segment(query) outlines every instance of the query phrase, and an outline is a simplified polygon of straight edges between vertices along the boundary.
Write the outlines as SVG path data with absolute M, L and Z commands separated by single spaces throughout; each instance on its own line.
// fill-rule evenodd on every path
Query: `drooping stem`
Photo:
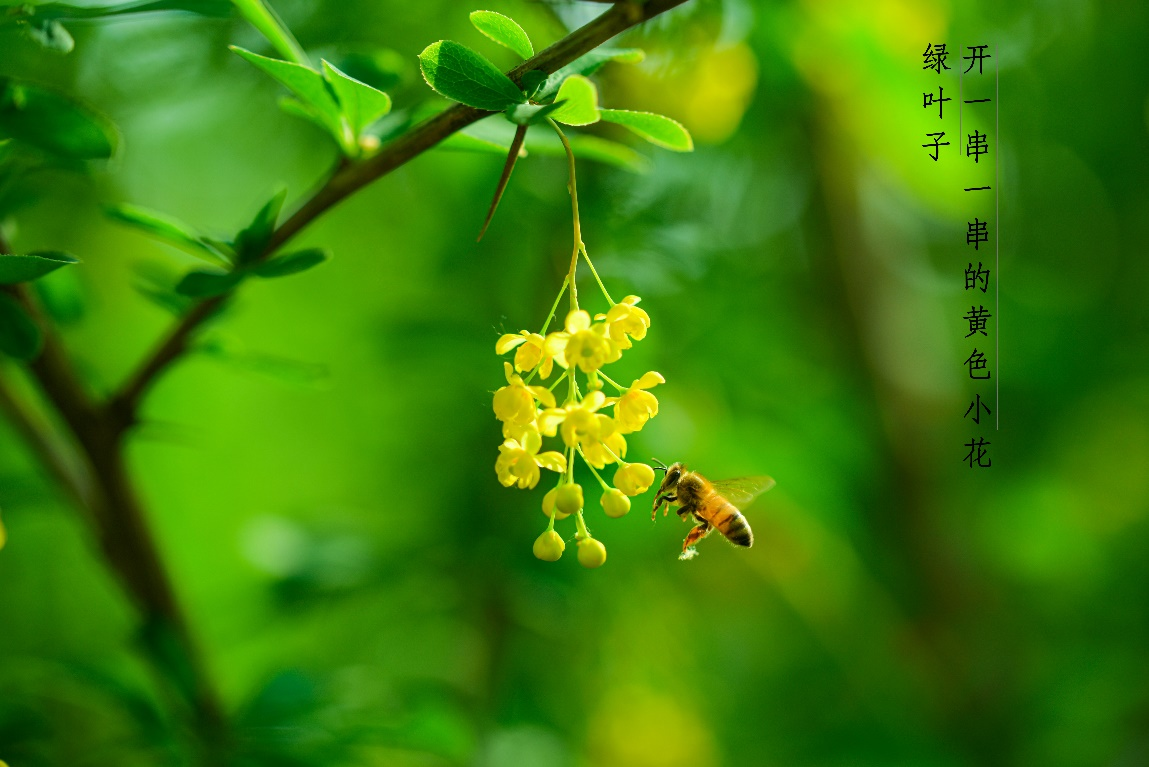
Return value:
M 568 159 L 569 169 L 569 189 L 572 205 L 573 229 L 573 247 L 571 261 L 568 274 L 571 292 L 571 311 L 578 311 L 576 276 L 576 271 L 580 252 L 583 248 L 578 206 L 575 156 L 567 138 L 557 123 L 552 119 L 548 118 L 548 122 L 554 129 L 558 135 L 564 147 Z

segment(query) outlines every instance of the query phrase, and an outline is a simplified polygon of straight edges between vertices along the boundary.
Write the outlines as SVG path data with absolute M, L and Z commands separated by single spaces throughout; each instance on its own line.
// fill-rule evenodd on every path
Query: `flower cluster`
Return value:
M 654 470 L 646 464 L 626 462 L 627 436 L 639 431 L 658 411 L 658 400 L 649 390 L 666 381 L 658 372 L 647 372 L 626 388 L 614 382 L 603 370 L 645 336 L 651 323 L 648 314 L 638 306 L 639 297 L 630 295 L 617 304 L 602 290 L 611 306 L 607 313 L 594 316 L 577 307 L 570 274 L 541 333 L 525 331 L 501 336 L 496 343 L 496 353 L 502 356 L 514 351 L 513 362 L 504 362 L 507 385 L 494 392 L 493 412 L 503 425 L 503 438 L 494 468 L 502 485 L 535 488 L 544 468 L 559 474 L 555 485 L 543 498 L 543 510 L 549 519 L 547 530 L 534 542 L 534 553 L 540 560 L 556 561 L 566 548 L 563 539 L 554 529 L 554 522 L 574 515 L 577 529 L 578 561 L 586 567 L 598 567 L 606 561 L 606 548 L 592 536 L 584 523 L 584 487 L 574 479 L 575 457 L 580 457 L 603 490 L 600 502 L 605 515 L 616 519 L 630 510 L 630 497 L 646 492 L 654 481 Z M 561 330 L 546 333 L 558 305 L 568 288 L 572 288 L 571 308 Z M 556 438 L 562 449 L 541 452 L 543 438 Z M 612 486 L 607 484 L 598 471 L 615 464 Z M 558 374 L 548 386 L 530 385 L 536 379 L 545 383 L 557 370 Z M 603 391 L 604 381 L 617 391 L 609 398 Z M 556 389 L 566 395 L 560 404 L 554 395 Z
M 559 474 L 554 487 L 545 494 L 541 505 L 550 523 L 534 544 L 534 555 L 545 562 L 560 559 L 566 543 L 555 530 L 555 521 L 575 516 L 578 559 L 583 566 L 595 569 L 606 562 L 606 547 L 591 535 L 584 520 L 584 488 L 575 478 L 575 456 L 579 456 L 602 488 L 601 505 L 606 516 L 617 518 L 629 513 L 631 497 L 646 492 L 655 480 L 654 470 L 646 464 L 626 462 L 627 436 L 639 431 L 658 411 L 658 400 L 649 390 L 666 381 L 658 372 L 647 372 L 626 388 L 616 383 L 603 370 L 646 336 L 651 319 L 634 295 L 615 303 L 602 283 L 581 238 L 574 156 L 569 142 L 554 120 L 547 120 L 558 134 L 568 156 L 574 237 L 570 267 L 549 314 L 538 334 L 527 330 L 499 337 L 494 348 L 498 356 L 514 353 L 513 362 L 503 361 L 507 385 L 494 392 L 493 411 L 502 424 L 503 437 L 495 467 L 499 481 L 506 487 L 534 488 L 539 482 L 542 468 Z M 593 317 L 578 305 L 576 271 L 581 258 L 587 264 L 610 309 Z M 564 296 L 569 293 L 570 308 L 560 330 L 547 333 Z M 561 450 L 541 451 L 544 437 L 558 441 Z M 599 473 L 613 463 L 613 487 Z M 603 393 L 604 382 L 616 389 L 616 397 Z M 560 369 L 549 386 L 532 385 L 532 381 L 546 382 Z M 553 393 L 557 390 L 564 394 L 561 404 Z

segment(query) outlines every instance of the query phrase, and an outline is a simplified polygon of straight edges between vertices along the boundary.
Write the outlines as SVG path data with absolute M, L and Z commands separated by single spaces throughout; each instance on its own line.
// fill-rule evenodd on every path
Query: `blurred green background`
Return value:
M 608 520 L 591 500 L 588 523 L 611 557 L 599 571 L 534 559 L 542 492 L 503 489 L 492 471 L 501 434 L 489 401 L 504 377 L 492 347 L 499 333 L 538 328 L 566 271 L 571 236 L 564 161 L 535 153 L 520 162 L 487 237 L 474 243 L 503 159 L 444 150 L 427 153 L 325 215 L 297 243 L 332 247 L 335 260 L 302 276 L 245 286 L 237 305 L 205 335 L 210 349 L 181 362 L 155 389 L 129 451 L 157 536 L 238 733 L 244 765 L 1044 765 L 1149 765 L 1149 521 L 1149 350 L 1146 319 L 1149 218 L 1149 12 L 1141 2 L 692 1 L 625 39 L 649 53 L 643 65 L 610 65 L 597 76 L 604 106 L 657 110 L 683 121 L 697 140 L 693 155 L 653 151 L 645 173 L 580 162 L 584 240 L 613 295 L 640 294 L 653 325 L 615 379 L 660 370 L 661 414 L 631 441 L 631 457 L 683 461 L 713 478 L 768 472 L 778 483 L 747 512 L 758 544 L 744 552 L 711 538 L 693 563 L 676 561 L 686 525 L 646 519 L 647 494 L 622 520 Z M 106 219 L 101 206 L 124 201 L 168 212 L 211 232 L 235 232 L 281 184 L 299 201 L 336 158 L 320 132 L 276 109 L 279 87 L 227 50 L 228 43 L 271 52 L 240 19 L 157 13 L 70 25 L 76 51 L 55 56 L 6 26 L 0 34 L 0 72 L 70 92 L 117 123 L 123 144 L 110 162 L 38 175 L 8 226 L 14 246 L 70 250 L 85 263 L 49 277 L 49 288 L 82 304 L 65 339 L 97 392 L 118 384 L 171 320 L 134 290 L 140 269 L 187 269 L 192 259 Z M 188 749 L 135 646 L 136 618 L 80 518 L 6 422 L 0 425 L 0 502 L 10 541 L 0 553 L 0 757 L 12 766 L 184 764 Z M 961 418 L 979 385 L 966 377 L 965 220 L 986 210 L 959 190 L 969 166 L 929 160 L 921 146 L 936 125 L 920 94 L 957 78 L 921 70 L 926 43 L 990 44 L 1000 70 L 1001 245 L 1000 356 L 989 363 L 1000 384 L 1000 431 Z M 415 55 L 434 39 L 459 39 L 507 68 L 515 59 L 477 35 L 458 2 L 281 1 L 275 5 L 307 50 L 331 58 L 386 49 L 398 118 L 438 100 L 419 79 Z M 603 7 L 504 0 L 487 7 L 516 17 L 541 48 Z M 961 460 L 972 435 L 988 438 L 993 468 L 971 471 Z M 608 125 L 588 131 L 630 143 Z

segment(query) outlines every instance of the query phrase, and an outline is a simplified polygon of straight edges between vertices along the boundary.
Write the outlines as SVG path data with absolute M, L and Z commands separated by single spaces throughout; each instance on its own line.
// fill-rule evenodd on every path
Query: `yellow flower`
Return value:
M 620 348 L 625 349 L 631 348 L 632 344 L 630 339 L 643 340 L 650 325 L 650 317 L 645 311 L 635 306 L 642 300 L 637 296 L 632 295 L 624 298 L 620 303 L 616 304 L 604 315 L 599 315 L 595 319 L 604 319 L 609 329 L 609 336 Z
M 608 403 L 607 398 L 599 391 L 591 391 L 581 402 L 571 403 L 562 408 L 550 408 L 543 411 L 538 415 L 538 423 L 542 434 L 554 437 L 561 424 L 561 432 L 564 443 L 570 447 L 578 445 L 585 439 L 613 432 L 614 428 L 613 420 L 597 411 Z
M 566 458 L 560 453 L 551 451 L 540 454 L 541 438 L 536 427 L 527 427 L 521 440 L 508 439 L 499 448 L 500 453 L 495 467 L 500 483 L 508 487 L 516 483 L 521 488 L 533 488 L 540 479 L 540 466 L 560 473 L 566 470 Z
M 659 403 L 654 395 L 645 390 L 666 382 L 661 374 L 651 371 L 634 381 L 629 389 L 621 395 L 615 405 L 615 420 L 619 432 L 625 434 L 640 431 L 647 421 L 658 413 Z
M 599 541 L 591 537 L 587 537 L 579 540 L 577 544 L 578 548 L 578 560 L 581 565 L 591 569 L 596 568 L 604 564 L 607 557 L 607 553 L 604 545 Z
M 544 496 L 542 503 L 542 509 L 545 516 L 549 517 L 553 515 L 556 520 L 561 520 L 566 518 L 570 515 L 561 511 L 556 508 L 556 500 L 558 492 L 558 488 L 556 487 L 547 492 Z
M 618 345 L 611 340 L 606 324 L 592 324 L 589 313 L 583 310 L 577 310 L 568 314 L 565 324 L 565 332 L 559 332 L 548 335 L 545 344 L 546 352 L 556 357 L 567 367 L 576 365 L 584 372 L 600 369 L 604 364 L 616 361 L 621 355 Z
M 582 454 L 587 463 L 599 469 L 625 456 L 627 448 L 626 440 L 621 433 L 614 430 L 612 420 L 610 429 L 603 429 L 596 435 L 591 435 L 584 438 L 581 444 Z
M 2 520 L 0 520 L 0 549 L 3 549 L 7 539 L 7 532 L 3 524 Z
M 624 516 L 629 512 L 631 506 L 630 499 L 621 491 L 613 487 L 602 495 L 601 504 L 605 513 L 610 517 L 617 518 Z
M 534 543 L 533 548 L 534 555 L 541 560 L 546 561 L 557 561 L 561 556 L 565 548 L 565 544 L 561 537 L 554 530 L 547 530 L 538 537 Z
M 614 485 L 628 496 L 635 496 L 646 492 L 653 483 L 655 478 L 654 470 L 650 466 L 639 463 L 628 464 L 624 463 L 617 470 L 614 476 Z
M 493 410 L 499 420 L 520 425 L 532 424 L 536 417 L 535 399 L 550 408 L 556 407 L 553 395 L 544 387 L 525 385 L 521 377 L 514 373 L 510 363 L 504 361 L 505 373 L 508 384 L 495 392 L 493 400 Z
M 582 487 L 576 483 L 568 483 L 559 487 L 555 499 L 555 505 L 557 510 L 567 515 L 576 513 L 582 509 L 584 504 L 584 499 Z
M 496 354 L 501 355 L 506 353 L 515 347 L 519 347 L 514 358 L 514 368 L 520 372 L 530 372 L 539 366 L 539 376 L 544 379 L 549 377 L 553 369 L 554 355 L 546 351 L 544 337 L 538 334 L 524 330 L 517 334 L 506 334 L 500 337 L 496 344 Z

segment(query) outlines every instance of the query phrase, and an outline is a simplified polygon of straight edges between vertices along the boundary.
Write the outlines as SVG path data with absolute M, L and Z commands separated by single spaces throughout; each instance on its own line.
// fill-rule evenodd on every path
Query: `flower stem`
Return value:
M 563 283 L 552 307 L 539 334 L 545 336 L 550 323 L 554 318 L 559 303 L 568 286 L 572 283 L 569 273 L 564 279 Z
M 599 375 L 621 392 L 625 392 L 626 388 L 621 386 L 599 369 Z
M 572 257 L 568 275 L 571 291 L 571 312 L 578 309 L 576 284 L 575 279 L 579 253 L 584 247 L 581 236 L 581 231 L 578 207 L 575 156 L 567 138 L 556 122 L 548 117 L 548 122 L 554 129 L 558 135 L 565 149 L 568 159 L 570 180 L 569 187 L 572 203 L 573 227 L 573 246 Z
M 548 391 L 552 391 L 569 375 L 571 375 L 572 371 L 568 369 L 548 388 Z
M 555 315 L 558 306 L 570 282 L 569 274 L 564 280 L 562 285 L 548 316 L 543 325 L 539 335 L 545 337 L 548 328 Z M 539 371 L 547 359 L 544 347 L 544 351 L 540 358 L 539 362 L 527 378 L 524 383 L 529 384 L 534 377 Z
M 610 489 L 607 483 L 602 478 L 592 464 L 587 459 L 580 446 L 577 450 L 579 454 L 583 459 L 587 466 L 598 480 L 604 491 Z
M 578 530 L 578 535 L 576 536 L 580 539 L 588 539 L 592 538 L 585 524 L 582 510 L 579 510 L 576 514 L 576 526 Z
M 613 307 L 616 303 L 611 297 L 609 293 L 606 289 L 593 264 L 591 261 L 584 245 L 579 248 L 582 254 L 595 279 L 609 304 Z

